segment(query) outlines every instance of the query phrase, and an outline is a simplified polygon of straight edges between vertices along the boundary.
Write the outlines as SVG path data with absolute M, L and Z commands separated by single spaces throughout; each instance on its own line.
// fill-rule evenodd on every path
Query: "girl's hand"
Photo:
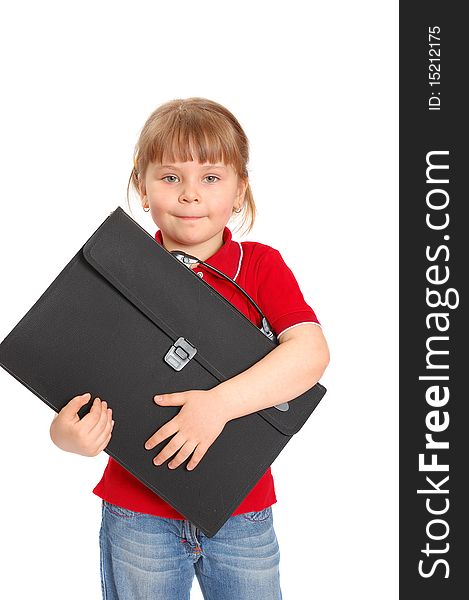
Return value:
M 181 410 L 175 417 L 165 424 L 150 437 L 144 445 L 148 451 L 170 436 L 176 434 L 152 461 L 158 466 L 179 451 L 167 466 L 175 469 L 194 453 L 187 466 L 188 471 L 195 468 L 209 448 L 220 434 L 228 420 L 223 408 L 223 404 L 217 397 L 215 391 L 211 390 L 194 390 L 163 395 L 154 397 L 155 402 L 162 406 L 182 406 Z
M 86 394 L 74 397 L 67 403 L 55 417 L 50 427 L 50 436 L 53 442 L 62 450 L 86 456 L 96 456 L 107 446 L 110 440 L 114 423 L 112 419 L 112 409 L 108 408 L 106 401 L 101 401 L 98 397 L 94 400 L 91 410 L 81 420 L 77 414 L 80 408 L 90 400 L 91 394 Z

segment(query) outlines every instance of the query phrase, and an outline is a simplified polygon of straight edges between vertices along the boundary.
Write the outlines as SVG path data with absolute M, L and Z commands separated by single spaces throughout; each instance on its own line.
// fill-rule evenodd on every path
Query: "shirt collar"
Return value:
M 204 261 L 205 262 L 218 269 L 233 279 L 236 277 L 239 271 L 241 255 L 241 249 L 240 244 L 232 239 L 232 232 L 226 225 L 223 232 L 223 244 L 220 249 Z M 161 246 L 163 241 L 161 230 L 157 230 L 154 237 Z M 202 270 L 204 265 L 199 265 Z M 209 273 L 215 273 L 208 269 Z

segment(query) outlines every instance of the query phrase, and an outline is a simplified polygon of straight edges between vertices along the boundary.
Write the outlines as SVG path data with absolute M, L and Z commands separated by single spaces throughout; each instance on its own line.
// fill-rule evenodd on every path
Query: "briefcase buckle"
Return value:
M 288 403 L 284 403 L 277 405 L 276 405 L 273 407 L 282 412 L 285 412 L 289 410 L 289 403 L 287 402 Z
M 189 341 L 182 337 L 179 337 L 166 354 L 164 358 L 165 362 L 175 370 L 180 371 L 193 357 L 196 354 L 197 350 Z

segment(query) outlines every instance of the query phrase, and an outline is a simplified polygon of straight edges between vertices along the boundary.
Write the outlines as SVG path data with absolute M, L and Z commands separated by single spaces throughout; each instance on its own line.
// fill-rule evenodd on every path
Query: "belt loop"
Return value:
M 200 541 L 197 536 L 198 534 L 198 529 L 191 521 L 190 523 L 191 533 L 193 536 L 196 545 L 200 547 Z

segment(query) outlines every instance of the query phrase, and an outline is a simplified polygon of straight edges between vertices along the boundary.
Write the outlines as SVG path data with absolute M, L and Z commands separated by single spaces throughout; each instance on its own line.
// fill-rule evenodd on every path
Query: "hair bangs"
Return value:
M 202 164 L 219 162 L 232 165 L 239 175 L 243 170 L 239 157 L 239 153 L 235 140 L 229 127 L 220 119 L 214 119 L 209 115 L 205 116 L 202 111 L 193 113 L 170 115 L 166 122 L 161 122 L 156 130 L 148 141 L 146 162 L 155 162 L 159 163 L 197 161 Z

